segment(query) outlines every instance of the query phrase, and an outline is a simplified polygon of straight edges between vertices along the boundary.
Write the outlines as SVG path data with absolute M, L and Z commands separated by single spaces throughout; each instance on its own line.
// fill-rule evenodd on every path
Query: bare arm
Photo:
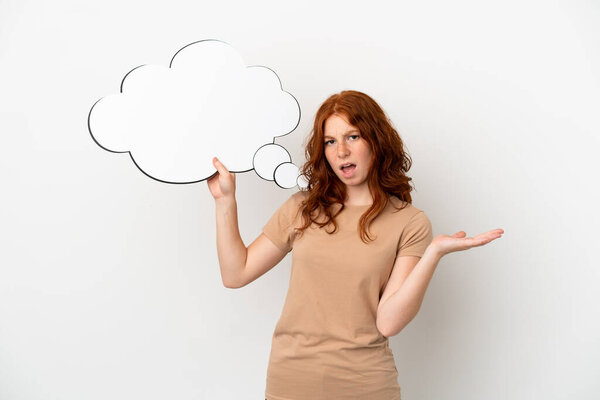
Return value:
M 484 245 L 502 236 L 504 232 L 502 229 L 496 229 L 478 235 L 474 237 L 466 237 L 465 231 L 460 231 L 451 236 L 447 235 L 438 235 L 426 249 L 422 257 L 417 261 L 418 257 L 410 256 L 398 257 L 390 278 L 378 306 L 376 324 L 383 336 L 388 337 L 396 335 L 416 316 L 422 304 L 427 287 L 441 258 L 448 253 L 465 250 L 475 247 Z M 394 270 L 399 267 L 398 273 Z
M 216 213 L 216 226 L 217 248 L 222 280 L 225 287 L 236 287 L 244 269 L 248 251 L 240 235 L 237 214 L 237 204 L 235 198 L 226 197 L 215 201 Z
M 381 298 L 377 313 L 376 324 L 383 336 L 388 337 L 398 334 L 417 314 L 421 306 L 427 287 L 442 256 L 429 246 L 421 258 L 414 256 L 405 256 L 397 258 L 392 274 Z
M 250 246 L 246 247 L 240 235 L 237 212 L 237 203 L 235 199 L 235 174 L 229 172 L 215 157 L 213 163 L 218 172 L 207 181 L 211 193 L 215 199 L 216 217 L 217 249 L 222 281 L 226 288 L 241 288 L 261 276 L 280 262 L 286 254 L 262 233 Z

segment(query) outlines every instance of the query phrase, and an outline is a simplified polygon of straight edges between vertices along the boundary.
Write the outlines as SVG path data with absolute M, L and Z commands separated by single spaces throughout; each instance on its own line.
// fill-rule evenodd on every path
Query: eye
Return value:
M 358 139 L 360 136 L 361 135 L 352 135 L 348 137 L 352 138 L 354 137 Z
M 333 140 L 327 140 L 329 141 L 325 141 L 325 145 L 327 145 L 331 142 L 333 142 Z

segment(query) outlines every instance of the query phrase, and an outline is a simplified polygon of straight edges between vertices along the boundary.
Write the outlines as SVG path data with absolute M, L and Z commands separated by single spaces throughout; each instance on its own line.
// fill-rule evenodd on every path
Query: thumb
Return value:
M 217 170 L 220 174 L 225 174 L 229 172 L 227 169 L 220 161 L 217 157 L 213 157 L 213 164 Z
M 460 231 L 456 233 L 451 236 L 458 238 L 461 238 L 466 236 L 466 233 L 464 231 Z

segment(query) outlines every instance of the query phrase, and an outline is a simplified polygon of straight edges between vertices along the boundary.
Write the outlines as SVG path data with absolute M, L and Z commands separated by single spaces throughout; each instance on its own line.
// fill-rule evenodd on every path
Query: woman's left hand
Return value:
M 495 229 L 478 235 L 473 237 L 465 237 L 466 235 L 465 231 L 460 231 L 450 236 L 448 235 L 439 235 L 434 238 L 430 245 L 435 252 L 439 254 L 440 257 L 452 252 L 460 251 L 469 249 L 473 247 L 481 246 L 490 242 L 495 239 L 501 237 L 504 232 L 502 229 Z

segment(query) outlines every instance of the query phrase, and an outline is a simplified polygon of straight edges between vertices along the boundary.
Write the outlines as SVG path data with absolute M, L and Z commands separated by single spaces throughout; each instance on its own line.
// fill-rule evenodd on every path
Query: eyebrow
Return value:
M 348 131 L 343 135 L 347 135 L 354 132 L 360 133 L 361 132 L 357 129 L 352 129 Z M 334 139 L 334 137 L 328 135 L 324 135 L 324 138 L 330 138 Z

